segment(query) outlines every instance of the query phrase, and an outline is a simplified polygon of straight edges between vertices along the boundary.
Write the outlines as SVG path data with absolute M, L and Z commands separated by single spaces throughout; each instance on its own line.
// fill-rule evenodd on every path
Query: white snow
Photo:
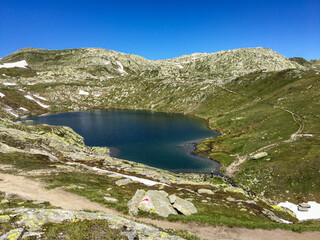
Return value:
M 287 208 L 292 211 L 297 218 L 297 219 L 301 221 L 303 220 L 316 219 L 320 219 L 320 204 L 314 201 L 310 201 L 307 203 L 311 206 L 308 210 L 308 212 L 306 212 L 298 211 L 298 207 L 297 205 L 287 201 L 286 202 L 282 202 L 277 205 L 281 207 Z
M 4 82 L 3 85 L 8 86 L 13 86 L 18 85 L 16 83 Z
M 17 89 L 22 92 L 23 92 L 25 91 L 21 88 Z
M 121 74 L 125 74 L 126 72 L 125 70 L 124 72 L 124 67 L 123 66 L 120 62 L 116 61 L 116 62 L 119 66 L 118 70 Z
M 13 110 L 10 108 L 4 108 L 5 111 L 10 114 L 17 118 L 20 116 L 18 115 L 11 111 Z
M 35 99 L 30 95 L 25 95 L 26 98 L 30 100 L 34 101 L 39 105 L 44 108 L 48 108 L 51 106 L 43 104 L 39 101 Z
M 121 176 L 125 178 L 127 178 L 137 182 L 140 182 L 148 186 L 151 186 L 159 184 L 168 186 L 166 185 L 168 184 L 160 183 L 162 182 L 157 182 L 152 180 L 141 178 L 133 176 L 122 174 L 119 173 L 106 170 L 95 167 L 90 167 L 86 165 L 77 163 L 68 162 L 65 164 L 71 165 L 83 167 L 90 170 L 97 171 L 103 173 L 113 174 Z
M 6 95 L 0 92 L 0 98 L 2 98 Z
M 39 99 L 46 101 L 48 101 L 46 98 L 42 97 L 38 94 L 33 94 L 33 96 Z
M 26 84 L 30 86 L 35 85 L 35 83 L 28 83 Z
M 94 97 L 100 97 L 101 95 L 101 93 L 98 93 L 94 94 Z
M 88 96 L 89 94 L 89 93 L 83 90 L 79 90 L 78 94 L 80 95 L 84 95 Z
M 28 110 L 27 109 L 23 107 L 19 107 L 19 109 L 23 111 L 28 112 Z
M 281 223 L 292 224 L 292 222 L 285 220 L 280 218 L 280 220 L 283 222 Z
M 28 65 L 26 61 L 24 60 L 20 61 L 11 63 L 5 63 L 0 65 L 0 68 L 12 68 L 17 67 L 22 68 L 26 68 L 27 64 Z

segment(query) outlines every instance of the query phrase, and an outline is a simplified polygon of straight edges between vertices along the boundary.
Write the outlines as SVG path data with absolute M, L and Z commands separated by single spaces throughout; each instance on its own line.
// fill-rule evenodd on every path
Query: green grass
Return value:
M 107 221 L 105 220 L 83 220 L 85 221 L 71 222 L 67 222 L 59 224 L 55 224 L 51 223 L 50 224 L 46 224 L 42 227 L 45 229 L 44 234 L 44 239 L 65 239 L 76 240 L 91 239 L 98 240 L 102 239 L 111 240 L 116 240 L 127 239 L 127 237 L 120 235 L 122 229 L 111 229 Z
M 46 169 L 51 168 L 50 166 L 52 163 L 48 158 L 47 156 L 36 154 L 28 154 L 16 152 L 14 153 L 0 153 L 0 163 L 3 164 L 8 164 L 14 166 L 15 168 L 27 171 L 35 170 L 40 169 Z

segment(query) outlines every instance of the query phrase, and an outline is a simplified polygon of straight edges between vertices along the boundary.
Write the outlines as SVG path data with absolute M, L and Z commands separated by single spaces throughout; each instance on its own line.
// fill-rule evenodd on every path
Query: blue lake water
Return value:
M 84 138 L 86 145 L 91 146 L 105 146 L 110 147 L 112 156 L 149 165 L 155 167 L 177 172 L 209 172 L 213 170 L 217 173 L 220 166 L 217 162 L 190 154 L 193 147 L 192 141 L 209 137 L 214 137 L 220 134 L 205 127 L 207 122 L 202 119 L 190 116 L 179 114 L 156 113 L 149 111 L 109 110 L 95 110 L 80 112 L 62 113 L 51 115 L 31 118 L 36 124 L 40 123 L 44 123 L 52 125 L 62 125 L 70 127 Z

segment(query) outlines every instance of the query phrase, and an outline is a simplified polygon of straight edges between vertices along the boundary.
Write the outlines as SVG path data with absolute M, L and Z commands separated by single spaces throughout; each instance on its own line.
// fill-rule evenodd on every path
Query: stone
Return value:
M 116 185 L 121 186 L 126 185 L 133 182 L 132 181 L 132 180 L 127 178 L 125 179 L 123 179 L 116 181 Z
M 33 204 L 49 204 L 49 201 L 33 201 Z
M 261 152 L 256 154 L 252 157 L 254 160 L 255 160 L 268 156 L 268 153 L 266 152 Z
M 168 197 L 168 193 L 164 191 L 149 190 L 140 202 L 138 206 L 138 209 L 144 211 L 158 214 L 158 215 L 163 217 L 167 217 L 171 214 L 177 214 L 176 210 L 174 209 L 169 201 Z
M 20 239 L 23 234 L 25 230 L 24 228 L 16 228 L 18 229 L 14 229 L 5 234 L 0 237 L 0 240 L 16 240 Z
M 174 195 L 170 195 L 169 198 L 170 202 L 173 203 L 172 207 L 176 209 L 176 210 L 184 215 L 190 215 L 197 212 L 197 210 L 192 202 L 186 200 L 181 198 Z
M 311 206 L 307 203 L 300 203 L 299 206 L 303 208 L 311 208 Z
M 169 200 L 171 204 L 174 204 L 177 198 L 176 196 L 172 194 L 172 195 L 169 196 Z
M 146 192 L 144 190 L 140 189 L 138 189 L 132 199 L 128 202 L 129 214 L 132 215 L 137 215 L 139 210 L 138 207 L 139 204 L 143 197 L 145 196 Z
M 298 211 L 304 212 L 308 212 L 308 208 L 304 207 L 301 207 L 300 205 L 297 207 Z
M 280 223 L 284 222 L 271 211 L 267 209 L 263 209 L 262 211 L 263 215 L 264 213 L 270 220 Z
M 118 199 L 113 198 L 109 197 L 104 197 L 104 200 L 108 201 L 106 202 L 110 202 L 114 203 L 118 202 Z
M 214 193 L 212 190 L 208 189 L 198 189 L 198 193 L 201 194 L 206 194 L 213 195 Z

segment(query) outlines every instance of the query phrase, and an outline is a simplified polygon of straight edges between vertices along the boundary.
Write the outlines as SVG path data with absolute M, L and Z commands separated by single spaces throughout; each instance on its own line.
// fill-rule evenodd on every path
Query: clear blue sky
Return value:
M 143 0 L 139 1 L 133 0 L 48 0 L 0 0 L 0 57 L 3 57 L 21 48 L 32 47 L 51 49 L 79 48 L 84 47 L 99 47 L 127 53 L 137 54 L 150 59 L 164 59 L 197 52 L 213 52 L 229 49 L 260 46 L 270 48 L 288 57 L 299 56 L 309 59 L 320 58 L 320 0 L 221 0 L 217 1 L 201 0 Z

